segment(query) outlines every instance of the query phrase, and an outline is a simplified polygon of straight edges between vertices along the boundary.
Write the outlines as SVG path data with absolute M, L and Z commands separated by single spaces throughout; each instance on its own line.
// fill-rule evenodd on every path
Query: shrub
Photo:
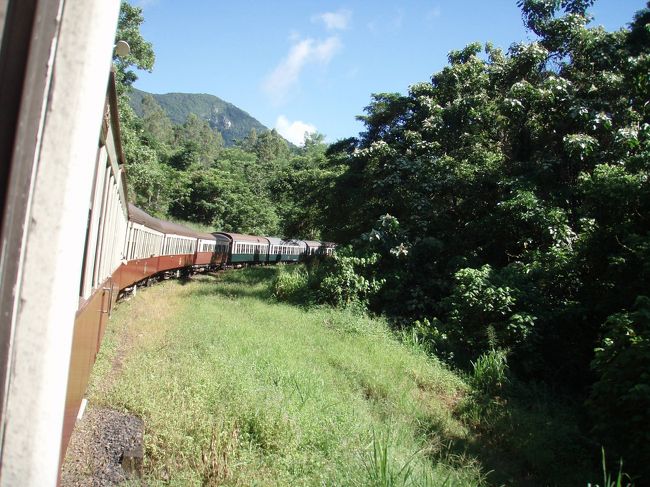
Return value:
M 473 369 L 470 381 L 472 386 L 478 391 L 493 396 L 498 393 L 507 381 L 508 366 L 507 359 L 507 351 L 503 350 L 491 350 L 481 355 L 475 362 L 472 362 Z
M 348 306 L 357 303 L 364 304 L 381 289 L 383 281 L 365 276 L 367 269 L 375 265 L 380 257 L 376 254 L 368 257 L 358 257 L 347 255 L 344 251 L 334 255 L 330 264 L 329 272 L 320 284 L 319 296 L 321 301 L 338 306 Z
M 517 310 L 517 301 L 518 289 L 502 282 L 502 277 L 487 264 L 478 269 L 466 267 L 455 273 L 455 286 L 450 297 L 445 300 L 449 310 L 449 331 L 453 343 L 471 357 L 489 350 L 497 345 L 510 348 L 515 348 L 524 343 L 534 327 L 535 318 L 528 313 Z
M 308 295 L 308 273 L 302 269 L 292 269 L 289 271 L 281 270 L 274 280 L 271 287 L 273 296 L 279 300 L 295 302 L 302 302 Z
M 592 388 L 590 397 L 587 403 L 595 421 L 594 431 L 609 451 L 624 458 L 631 471 L 636 474 L 642 474 L 646 479 L 650 478 L 650 467 L 647 461 L 650 456 L 650 373 L 650 297 L 638 296 L 634 311 L 627 311 L 615 314 L 609 317 L 605 324 L 605 333 L 600 347 L 596 349 L 592 368 L 598 375 L 598 379 Z

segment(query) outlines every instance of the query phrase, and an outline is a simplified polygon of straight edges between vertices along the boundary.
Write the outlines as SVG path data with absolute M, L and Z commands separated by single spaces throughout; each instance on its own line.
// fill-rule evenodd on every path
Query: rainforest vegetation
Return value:
M 448 65 L 425 82 L 414 82 L 405 93 L 373 93 L 363 115 L 364 133 L 327 145 L 319 134 L 308 138 L 303 148 L 290 147 L 276 132 L 254 133 L 228 148 L 204 120 L 190 116 L 183 125 L 174 126 L 154 100 L 144 100 L 143 118 L 136 117 L 125 101 L 120 108 L 130 187 L 136 204 L 157 215 L 199 222 L 215 229 L 331 240 L 339 244 L 335 257 L 294 272 L 281 273 L 275 283 L 275 295 L 283 299 L 358 308 L 387 318 L 398 335 L 471 375 L 484 404 L 476 417 L 481 433 L 490 435 L 490 420 L 526 395 L 520 391 L 543 388 L 555 397 L 569 397 L 576 406 L 575 423 L 582 447 L 598 460 L 602 446 L 610 460 L 623 459 L 626 472 L 650 480 L 650 227 L 650 4 L 614 33 L 589 25 L 591 0 L 519 0 L 523 21 L 536 40 L 499 49 L 490 44 L 473 44 L 449 53 Z M 122 60 L 118 70 L 123 100 L 134 78 L 129 65 L 151 70 L 154 50 L 137 34 L 142 12 L 125 4 L 117 38 L 135 39 L 134 59 Z

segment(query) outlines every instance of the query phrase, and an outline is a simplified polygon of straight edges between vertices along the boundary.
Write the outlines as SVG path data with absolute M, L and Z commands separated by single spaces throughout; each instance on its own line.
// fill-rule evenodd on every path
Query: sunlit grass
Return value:
M 93 380 L 91 402 L 127 409 L 145 419 L 146 473 L 148 484 L 201 485 L 480 485 L 482 476 L 476 460 L 460 455 L 448 456 L 450 442 L 465 440 L 468 431 L 453 417 L 453 409 L 467 389 L 461 380 L 443 366 L 394 340 L 382 321 L 328 308 L 305 309 L 273 301 L 268 288 L 276 269 L 260 268 L 194 278 L 190 283 L 170 281 L 138 293 L 131 301 L 121 304 L 109 327 Z M 117 373 L 110 365 L 120 362 Z

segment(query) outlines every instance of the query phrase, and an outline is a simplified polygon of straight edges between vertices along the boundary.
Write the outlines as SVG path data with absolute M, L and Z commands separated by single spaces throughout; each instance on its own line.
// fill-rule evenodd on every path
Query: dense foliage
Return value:
M 490 350 L 507 350 L 510 365 L 520 378 L 542 380 L 583 394 L 592 415 L 594 437 L 614 455 L 622 455 L 635 472 L 650 475 L 646 461 L 650 456 L 648 429 L 650 402 L 648 303 L 650 269 L 650 10 L 640 11 L 628 28 L 613 32 L 588 27 L 590 0 L 521 0 L 524 22 L 539 37 L 536 42 L 512 45 L 507 53 L 488 45 L 473 44 L 449 54 L 449 64 L 429 82 L 413 84 L 406 95 L 390 93 L 375 94 L 364 115 L 365 133 L 329 147 L 330 162 L 345 165 L 326 206 L 339 218 L 327 222 L 332 240 L 354 244 L 340 251 L 333 268 L 320 287 L 330 302 L 346 302 L 355 297 L 373 309 L 393 316 L 398 326 L 415 329 L 435 352 L 465 366 Z

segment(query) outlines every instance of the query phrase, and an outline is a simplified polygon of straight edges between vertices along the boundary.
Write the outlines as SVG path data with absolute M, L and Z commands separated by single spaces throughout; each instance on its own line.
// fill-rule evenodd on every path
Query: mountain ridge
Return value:
M 247 112 L 233 104 L 213 95 L 205 93 L 186 93 L 176 92 L 161 94 L 155 94 L 133 88 L 129 96 L 131 105 L 138 116 L 142 116 L 143 112 L 142 105 L 143 96 L 151 95 L 167 114 L 174 125 L 182 125 L 189 114 L 193 113 L 208 122 L 212 128 L 220 132 L 226 146 L 233 146 L 236 141 L 244 139 L 253 128 L 259 133 L 270 130 Z

